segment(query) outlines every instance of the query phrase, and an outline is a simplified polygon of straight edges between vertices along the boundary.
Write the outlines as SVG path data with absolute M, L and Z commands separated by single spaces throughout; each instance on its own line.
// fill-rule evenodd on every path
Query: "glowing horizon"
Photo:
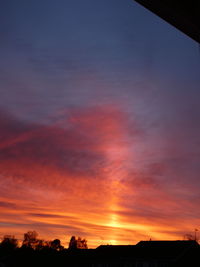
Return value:
M 134 244 L 141 240 L 176 239 L 183 239 L 185 234 L 194 234 L 194 229 L 199 227 L 200 221 L 199 207 L 200 171 L 199 155 L 200 115 L 199 101 L 200 69 L 199 52 L 195 42 L 162 20 L 133 1 L 109 0 L 61 1 L 37 0 L 19 1 L 3 1 L 0 11 L 0 94 L 0 239 L 6 234 L 12 234 L 21 240 L 27 231 L 34 230 L 38 232 L 39 238 L 49 240 L 57 238 L 67 247 L 70 237 L 74 235 L 87 239 L 89 249 L 106 243 L 119 244 Z
M 191 232 L 195 224 L 184 223 L 178 218 L 174 217 L 172 226 L 170 217 L 176 209 L 180 208 L 180 204 L 176 203 L 176 196 L 171 196 L 156 178 L 148 178 L 148 172 L 140 175 L 141 169 L 135 172 L 145 155 L 138 155 L 134 150 L 135 140 L 141 136 L 129 136 L 127 114 L 117 107 L 103 106 L 89 108 L 85 111 L 70 111 L 70 116 L 63 115 L 69 119 L 62 118 L 63 127 L 59 124 L 44 126 L 36 126 L 37 130 L 29 130 L 29 126 L 16 137 L 14 142 L 7 140 L 4 146 L 4 159 L 0 164 L 3 178 L 1 184 L 2 191 L 0 199 L 1 207 L 3 211 L 0 220 L 2 234 L 14 234 L 18 237 L 29 230 L 36 230 L 45 239 L 59 238 L 66 247 L 71 235 L 85 237 L 88 241 L 89 247 L 95 247 L 101 244 L 134 244 L 141 240 L 156 239 L 181 239 L 184 233 Z M 152 169 L 154 176 L 162 170 L 163 166 L 155 165 Z M 158 207 L 158 201 L 165 207 L 164 211 Z M 68 149 L 73 157 L 68 156 Z M 85 153 L 89 146 L 89 154 Z M 156 211 L 158 218 L 153 215 Z M 63 168 L 67 164 L 67 169 Z

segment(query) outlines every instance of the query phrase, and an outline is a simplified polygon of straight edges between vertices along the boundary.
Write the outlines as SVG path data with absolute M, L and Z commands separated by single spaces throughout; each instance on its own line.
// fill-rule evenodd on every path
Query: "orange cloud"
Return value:
M 127 113 L 117 106 L 102 106 L 68 110 L 59 114 L 58 118 L 48 125 L 30 125 L 19 121 L 11 116 L 4 114 L 0 117 L 0 127 L 4 129 L 0 134 L 0 203 L 1 211 L 0 225 L 1 233 L 11 233 L 21 237 L 24 232 L 33 229 L 39 232 L 44 239 L 60 238 L 66 246 L 71 235 L 78 235 L 88 238 L 90 248 L 103 243 L 124 244 L 134 243 L 141 239 L 154 238 L 177 238 L 192 227 L 189 217 L 185 216 L 184 209 L 179 202 L 179 194 L 169 192 L 164 177 L 168 169 L 167 163 L 163 160 L 154 162 L 148 161 L 144 164 L 145 154 L 137 149 L 139 144 L 134 143 L 137 138 L 131 134 L 138 134 L 138 142 L 143 141 L 144 135 L 140 141 L 142 129 L 130 121 Z M 186 208 L 191 209 L 190 203 L 187 198 L 182 200 Z M 171 222 L 171 216 L 173 216 L 173 226 Z M 180 231 L 180 224 L 183 230 Z

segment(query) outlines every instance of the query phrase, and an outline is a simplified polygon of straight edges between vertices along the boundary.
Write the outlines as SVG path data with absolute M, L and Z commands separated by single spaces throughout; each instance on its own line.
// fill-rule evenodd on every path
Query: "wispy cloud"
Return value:
M 95 107 L 69 108 L 58 113 L 57 117 L 52 118 L 52 122 L 45 125 L 24 123 L 10 115 L 2 113 L 0 117 L 0 126 L 3 130 L 0 134 L 0 149 L 1 191 L 0 205 L 3 210 L 0 221 L 2 232 L 10 232 L 20 234 L 31 229 L 42 232 L 45 238 L 53 238 L 53 234 L 62 239 L 67 245 L 65 234 L 69 239 L 70 234 L 85 235 L 91 240 L 91 246 L 95 246 L 103 242 L 132 243 L 150 236 L 156 238 L 177 238 L 180 234 L 180 224 L 183 230 L 188 231 L 199 218 L 197 215 L 191 222 L 191 210 L 194 206 L 194 196 L 186 192 L 188 182 L 183 179 L 181 188 L 178 177 L 174 179 L 174 168 L 168 160 L 168 150 L 161 153 L 159 149 L 153 144 L 146 149 L 140 144 L 147 143 L 146 139 L 151 138 L 139 124 L 137 120 L 131 121 L 128 114 L 120 106 L 100 105 Z M 196 195 L 195 201 L 200 202 Z M 177 153 L 175 158 L 180 159 Z

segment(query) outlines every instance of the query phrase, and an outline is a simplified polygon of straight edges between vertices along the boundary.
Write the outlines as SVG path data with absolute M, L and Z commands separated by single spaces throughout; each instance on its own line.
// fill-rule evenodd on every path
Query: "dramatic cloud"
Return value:
M 88 239 L 89 248 L 101 244 L 132 244 L 142 239 L 181 239 L 185 233 L 190 233 L 199 225 L 200 151 L 199 141 L 200 131 L 199 87 L 200 81 L 199 51 L 193 41 L 133 1 L 109 0 L 95 1 L 91 0 L 61 1 L 18 0 L 20 1 L 3 1 L 0 12 L 0 136 L 0 239 L 5 234 L 14 234 L 21 239 L 25 231 L 36 230 L 44 239 L 60 238 L 66 246 L 71 235 L 79 235 Z
M 0 126 L 3 130 L 0 134 L 0 147 L 1 191 L 0 205 L 2 210 L 0 224 L 3 232 L 15 232 L 19 235 L 28 230 L 33 229 L 43 234 L 45 238 L 53 238 L 53 235 L 58 235 L 66 244 L 66 238 L 73 234 L 87 236 L 90 240 L 91 246 L 107 242 L 133 243 L 142 238 L 170 238 L 177 237 L 190 229 L 190 202 L 194 200 L 185 191 L 188 185 L 184 183 L 181 187 L 175 187 L 174 182 L 178 183 L 177 179 L 173 181 L 168 175 L 172 173 L 173 167 L 160 153 L 161 161 L 156 161 L 158 157 L 149 159 L 149 154 L 145 155 L 145 151 L 137 148 L 147 137 L 138 122 L 129 119 L 129 114 L 123 111 L 122 107 L 103 105 L 99 106 L 76 109 L 68 109 L 58 113 L 58 118 L 53 118 L 51 124 L 45 125 L 24 123 L 10 115 L 3 113 L 1 117 Z M 155 146 L 152 150 L 153 155 L 157 148 Z M 173 189 L 167 184 L 173 183 Z M 173 216 L 173 225 L 171 225 L 171 216 Z M 183 229 L 180 234 L 180 224 Z

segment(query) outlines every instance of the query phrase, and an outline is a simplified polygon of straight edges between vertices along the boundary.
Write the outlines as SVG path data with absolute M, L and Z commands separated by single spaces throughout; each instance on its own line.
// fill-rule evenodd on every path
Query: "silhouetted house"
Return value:
M 36 248 L 35 250 L 27 248 L 7 250 L 0 246 L 0 263 L 2 260 L 3 267 L 16 267 L 55 266 L 86 267 L 182 267 L 186 266 L 191 267 L 195 266 L 200 266 L 199 257 L 200 259 L 200 253 L 199 244 L 195 241 L 142 241 L 135 245 L 125 245 L 119 246 L 112 245 L 100 246 L 95 249 L 76 249 L 57 251 L 57 249 L 60 245 L 60 240 L 57 239 L 51 242 L 56 246 L 54 250 L 49 248 L 41 249 Z M 37 243 L 36 237 L 34 238 L 30 235 L 29 241 Z M 77 239 L 73 236 L 72 241 L 83 240 L 81 239 Z
M 96 250 L 100 256 L 101 255 L 107 257 L 117 257 L 115 256 L 122 258 L 120 257 L 128 256 L 136 254 L 135 253 L 136 246 L 134 245 L 100 245 L 100 246 L 96 248 Z
M 167 267 L 170 266 L 195 266 L 196 262 L 199 261 L 199 244 L 195 241 L 141 241 L 136 245 L 135 266 Z
M 102 266 L 113 267 L 115 266 L 128 267 L 132 266 L 137 267 L 167 267 L 171 266 L 175 267 L 184 266 L 198 266 L 200 265 L 195 265 L 199 258 L 200 257 L 199 252 L 200 252 L 199 245 L 196 241 L 142 241 L 134 246 L 100 246 L 96 249 L 97 251 L 98 265 L 92 265 L 95 266 Z

